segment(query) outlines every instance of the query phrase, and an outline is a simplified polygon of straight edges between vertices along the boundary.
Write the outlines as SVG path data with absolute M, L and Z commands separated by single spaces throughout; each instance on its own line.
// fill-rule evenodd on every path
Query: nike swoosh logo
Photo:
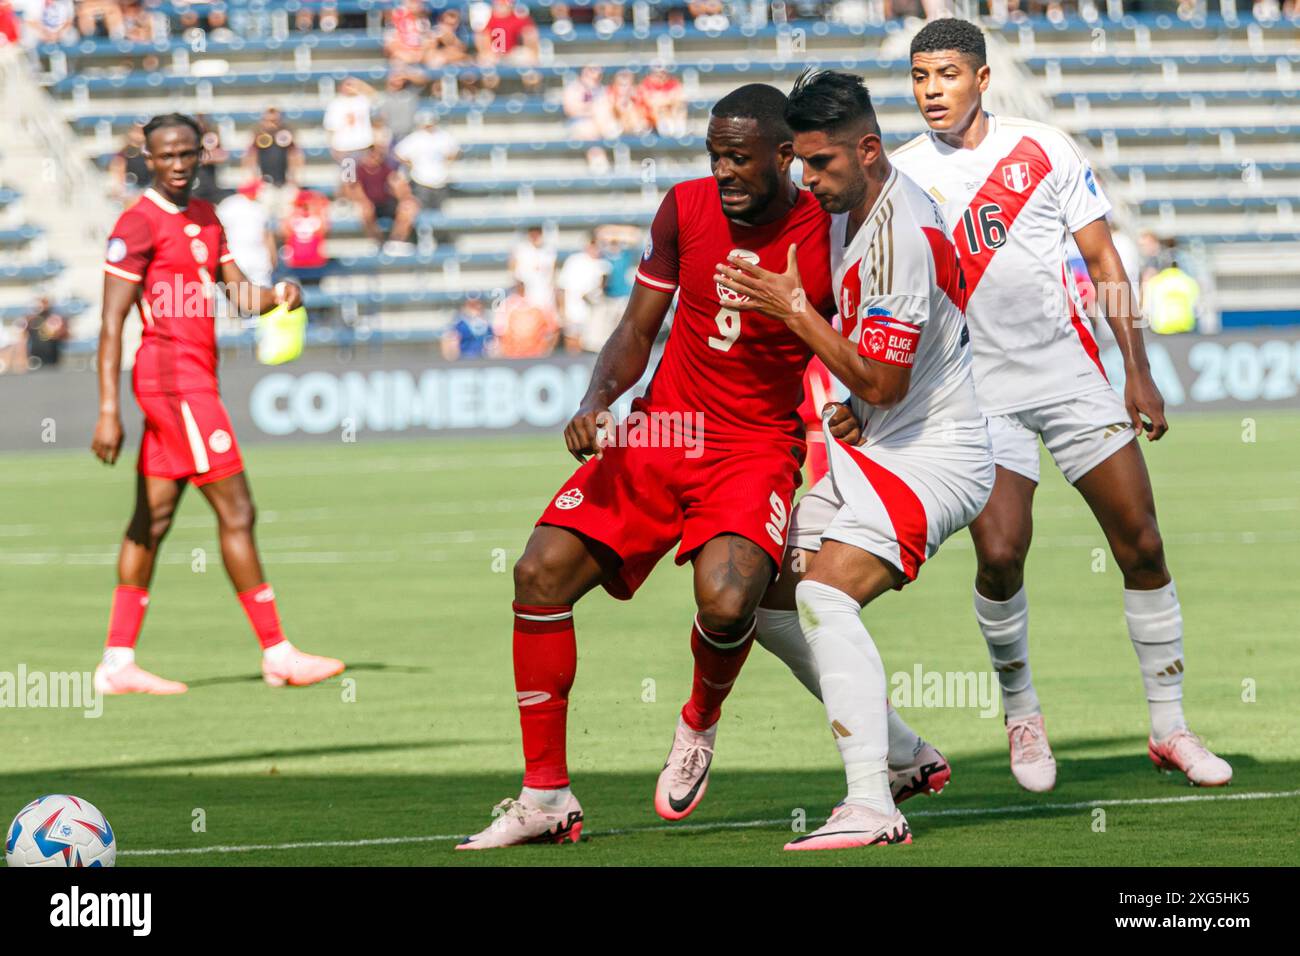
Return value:
M 537 691 L 519 691 L 517 694 L 518 706 L 522 707 L 539 704 L 550 700 L 551 696 L 549 692 Z
M 670 806 L 674 812 L 682 812 L 693 802 L 701 786 L 706 779 L 709 770 L 711 766 L 712 756 L 710 755 L 703 772 L 691 789 L 684 797 L 679 799 L 675 798 L 670 794 L 668 800 Z

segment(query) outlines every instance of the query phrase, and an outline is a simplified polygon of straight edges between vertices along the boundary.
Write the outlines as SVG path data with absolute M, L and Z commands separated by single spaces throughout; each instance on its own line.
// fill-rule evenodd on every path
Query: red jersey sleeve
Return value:
M 676 186 L 668 191 L 657 212 L 651 226 L 649 238 L 636 274 L 636 281 L 656 291 L 671 292 L 678 287 L 678 235 L 679 223 Z
M 235 259 L 230 251 L 228 247 L 227 238 L 224 226 L 219 225 L 218 252 L 218 263 L 222 265 Z
M 149 263 L 153 256 L 154 248 L 152 230 L 147 219 L 142 215 L 129 210 L 120 216 L 111 233 L 106 247 L 104 269 L 106 273 L 134 282 L 142 282 Z

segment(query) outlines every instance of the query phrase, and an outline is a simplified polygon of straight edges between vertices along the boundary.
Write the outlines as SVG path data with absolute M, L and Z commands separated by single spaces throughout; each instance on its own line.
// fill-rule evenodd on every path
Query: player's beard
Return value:
M 864 204 L 868 193 L 868 183 L 864 172 L 859 166 L 855 172 L 855 178 L 847 184 L 844 190 L 833 196 L 828 197 L 828 201 L 823 207 L 826 212 L 836 214 L 850 211 Z

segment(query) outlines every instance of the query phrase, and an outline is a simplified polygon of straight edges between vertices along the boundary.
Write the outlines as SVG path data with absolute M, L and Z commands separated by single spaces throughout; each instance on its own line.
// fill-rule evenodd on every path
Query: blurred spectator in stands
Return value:
M 239 39 L 229 25 L 225 5 L 215 4 L 208 9 L 206 18 L 207 30 L 207 41 L 216 43 L 227 44 Z
M 266 186 L 260 179 L 251 179 L 242 184 L 235 193 L 221 201 L 216 208 L 217 215 L 224 229 L 228 247 L 241 271 L 254 284 L 270 288 L 276 259 L 276 245 L 266 208 L 259 200 L 259 194 Z
M 550 6 L 551 24 L 551 31 L 553 35 L 563 38 L 567 38 L 573 34 L 574 28 L 568 4 L 562 0 L 557 0 Z
M 128 130 L 124 147 L 114 155 L 109 163 L 110 185 L 110 195 L 117 202 L 125 204 L 130 202 L 147 188 L 152 178 L 144 153 L 145 139 L 142 125 L 137 123 L 132 125 Z
M 97 30 L 97 21 L 102 20 L 107 35 L 112 38 L 120 38 L 125 34 L 121 7 L 117 0 L 78 0 L 76 7 L 76 22 L 78 31 L 86 38 L 95 37 Z
M 451 323 L 441 339 L 441 351 L 444 358 L 453 361 L 460 358 L 482 358 L 495 353 L 491 322 L 486 314 L 483 300 L 479 298 L 470 298 L 464 301 L 453 317 Z
M 596 33 L 601 36 L 608 36 L 621 29 L 624 23 L 624 5 L 622 1 L 606 0 L 598 0 L 594 5 L 593 27 Z
M 1174 334 L 1195 331 L 1201 294 L 1199 285 L 1194 278 L 1180 268 L 1177 258 L 1170 256 L 1167 266 L 1145 281 L 1141 292 L 1142 312 L 1152 331 L 1158 334 Z
M 651 115 L 632 71 L 628 69 L 621 69 L 616 74 L 613 81 L 607 89 L 611 110 L 622 134 L 629 135 L 641 135 L 652 130 Z
M 684 88 L 680 80 L 669 72 L 661 62 L 652 63 L 650 72 L 640 83 L 639 90 L 649 112 L 655 131 L 662 136 L 680 137 L 686 135 L 687 125 L 687 102 Z
M 612 332 L 621 318 L 631 294 L 635 274 L 641 259 L 642 232 L 638 227 L 619 225 L 608 225 L 597 228 L 596 233 L 603 257 L 609 262 L 610 269 L 605 288 L 605 304 L 604 313 L 600 320 L 603 333 L 601 344 Z
M 331 32 L 337 28 L 339 19 L 336 4 L 331 0 L 326 0 L 319 4 L 320 8 L 319 18 L 317 20 L 313 7 L 317 5 L 313 0 L 305 0 L 299 8 L 295 15 L 294 28 L 301 32 L 312 32 L 314 20 L 318 25 L 318 29 L 322 32 Z
M 493 0 L 490 15 L 480 32 L 474 37 L 480 65 L 488 66 L 503 61 L 512 65 L 524 66 L 537 64 L 539 56 L 539 37 L 537 27 L 526 6 L 513 0 Z
M 192 49 L 202 49 L 206 39 L 206 35 L 201 25 L 198 11 L 187 5 L 179 5 L 176 9 L 177 23 L 177 32 L 181 39 Z
M 296 142 L 293 131 L 286 125 L 278 108 L 267 106 L 253 132 L 250 144 L 246 150 L 241 165 L 245 176 L 257 176 L 264 183 L 257 196 L 271 216 L 277 219 L 286 214 L 298 189 L 306 157 Z
M 1140 258 L 1140 269 L 1139 278 L 1141 282 L 1158 272 L 1161 265 L 1162 248 L 1161 241 L 1155 233 L 1150 230 L 1144 230 L 1139 233 L 1138 240 L 1138 250 Z
M 17 320 L 11 323 L 0 317 L 0 373 L 22 374 L 28 370 L 28 361 L 25 326 L 22 320 Z
M 192 194 L 208 201 L 215 205 L 231 194 L 232 190 L 221 186 L 219 182 L 219 171 L 229 159 L 229 153 L 222 145 L 219 133 L 206 116 L 199 114 L 196 118 L 203 130 L 201 141 L 202 153 Z
M 724 11 L 722 0 L 689 0 L 688 11 L 693 20 L 695 28 L 702 31 L 723 31 L 729 28 L 729 20 Z
M 546 242 L 542 227 L 535 225 L 528 228 L 524 239 L 515 246 L 509 258 L 509 270 L 513 281 L 522 285 L 526 297 L 533 303 L 547 307 L 553 307 L 555 302 L 555 275 L 557 251 L 553 244 Z
M 154 20 L 144 6 L 143 0 L 120 0 L 123 18 L 123 26 L 125 39 L 134 43 L 152 43 L 154 39 Z
M 612 106 L 611 98 L 601 82 L 602 68 L 596 65 L 583 66 L 577 78 L 567 82 L 563 89 L 562 103 L 567 122 L 567 133 L 571 139 L 581 140 L 615 139 L 621 134 Z M 590 170 L 596 174 L 603 174 L 609 170 L 609 160 L 602 146 L 591 146 L 586 153 Z
M 49 296 L 40 295 L 33 308 L 23 319 L 31 368 L 52 367 L 59 365 L 63 345 L 70 337 L 70 330 L 67 321 L 55 311 Z
M 283 262 L 289 269 L 312 269 L 325 265 L 327 261 L 324 246 L 329 230 L 329 200 L 321 194 L 309 189 L 301 189 L 296 195 L 289 215 L 281 222 L 281 237 L 283 241 Z
M 425 64 L 429 68 L 437 69 L 466 62 L 470 59 L 470 45 L 472 41 L 472 35 L 462 20 L 460 11 L 455 8 L 449 8 L 442 11 L 433 28 Z
M 71 0 L 36 0 L 26 5 L 24 17 L 29 42 L 72 44 L 79 38 L 73 25 L 74 15 L 74 6 Z
M 547 356 L 554 350 L 559 336 L 559 328 L 553 308 L 533 303 L 524 293 L 523 283 L 517 283 L 512 292 L 500 305 L 493 318 L 493 330 L 497 342 L 499 355 L 508 358 L 539 358 Z
M 589 234 L 585 246 L 567 257 L 556 282 L 559 312 L 562 317 L 565 349 L 571 354 L 581 351 L 598 351 L 610 332 L 604 330 L 605 282 L 611 271 L 611 263 L 603 257 L 595 232 Z
M 389 28 L 385 33 L 383 44 L 384 52 L 392 65 L 417 65 L 424 62 L 430 50 L 432 27 L 423 0 L 402 0 L 388 13 Z
M 371 116 L 371 105 L 376 93 L 369 85 L 354 77 L 347 77 L 339 83 L 336 95 L 327 106 L 322 125 L 329 135 L 329 147 L 334 160 L 340 165 L 345 183 L 354 177 L 356 167 L 375 142 Z
M 439 127 L 436 114 L 431 111 L 422 111 L 417 116 L 417 129 L 399 143 L 394 151 L 395 157 L 407 167 L 407 175 L 411 182 L 412 192 L 421 209 L 435 213 L 439 212 L 447 196 L 450 168 L 460 154 L 460 145 L 452 134 Z M 435 240 L 440 244 L 451 240 L 451 236 L 444 232 L 435 232 Z
M 1120 228 L 1117 221 L 1112 216 L 1109 221 L 1109 226 L 1113 243 L 1120 258 L 1130 286 L 1136 292 L 1139 288 L 1141 280 L 1141 261 L 1142 257 L 1137 243 L 1125 232 Z
M 387 76 L 384 91 L 376 97 L 376 114 L 382 121 L 395 145 L 409 135 L 415 127 L 415 119 L 420 107 L 420 91 L 413 78 L 418 74 L 406 67 L 393 67 Z
M 20 19 L 13 7 L 11 0 L 0 0 L 0 47 L 10 44 L 18 44 L 21 36 L 21 26 Z
M 387 255 L 409 255 L 414 253 L 415 247 L 409 240 L 412 226 L 419 211 L 419 205 L 411 193 L 410 186 L 394 161 L 388 157 L 382 146 L 375 144 L 365 155 L 356 168 L 355 182 L 343 182 L 343 195 L 356 206 L 367 235 L 379 244 L 382 252 Z M 392 220 L 387 241 L 383 239 L 379 223 L 380 218 Z

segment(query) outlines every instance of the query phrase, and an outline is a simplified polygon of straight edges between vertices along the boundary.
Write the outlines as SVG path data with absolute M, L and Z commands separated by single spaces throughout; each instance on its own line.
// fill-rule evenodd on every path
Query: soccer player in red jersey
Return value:
M 790 180 L 791 134 L 782 116 L 786 95 L 773 87 L 752 83 L 725 96 L 712 109 L 706 141 L 713 176 L 676 184 L 667 194 L 654 220 L 631 298 L 620 324 L 600 354 L 585 399 L 565 430 L 566 447 L 583 464 L 562 486 L 540 519 L 515 570 L 514 664 L 526 766 L 521 797 L 504 801 L 493 824 L 458 847 L 472 849 L 579 839 L 583 811 L 569 788 L 565 743 L 567 699 L 577 665 L 572 605 L 595 586 L 628 600 L 675 543 L 677 564 L 692 562 L 697 611 L 690 638 L 696 666 L 693 687 L 656 793 L 656 811 L 671 820 L 687 815 L 703 795 L 719 712 L 753 643 L 756 607 L 782 560 L 788 519 L 805 449 L 803 424 L 798 413 L 810 349 L 779 320 L 736 307 L 737 298 L 714 282 L 714 265 L 736 249 L 756 262 L 782 268 L 790 242 L 797 243 L 810 297 L 826 315 L 832 314 L 827 214 Z M 671 333 L 652 382 L 627 419 L 614 426 L 609 407 L 641 377 L 676 292 L 678 301 Z M 835 421 L 844 434 L 856 434 L 856 423 L 842 406 Z M 695 781 L 679 793 L 674 784 L 684 777 Z
M 151 188 L 117 220 L 107 245 L 99 355 L 99 415 L 92 444 L 93 453 L 110 466 L 117 461 L 124 441 L 119 392 L 123 324 L 135 305 L 145 326 L 133 370 L 133 392 L 146 417 L 139 455 L 136 506 L 122 542 L 105 655 L 93 678 L 99 693 L 182 693 L 187 686 L 144 671 L 134 663 L 134 649 L 145 614 L 158 549 L 187 483 L 197 486 L 215 510 L 224 564 L 263 650 L 262 675 L 271 686 L 312 684 L 343 671 L 342 661 L 299 652 L 283 635 L 272 590 L 265 580 L 253 536 L 254 507 L 230 420 L 219 394 L 213 296 L 222 291 L 242 310 L 263 313 L 281 302 L 294 309 L 301 303 L 301 289 L 285 282 L 273 290 L 252 285 L 234 262 L 213 205 L 190 195 L 199 164 L 201 131 L 193 118 L 173 113 L 153 118 L 145 127 L 146 155 L 153 177 Z

